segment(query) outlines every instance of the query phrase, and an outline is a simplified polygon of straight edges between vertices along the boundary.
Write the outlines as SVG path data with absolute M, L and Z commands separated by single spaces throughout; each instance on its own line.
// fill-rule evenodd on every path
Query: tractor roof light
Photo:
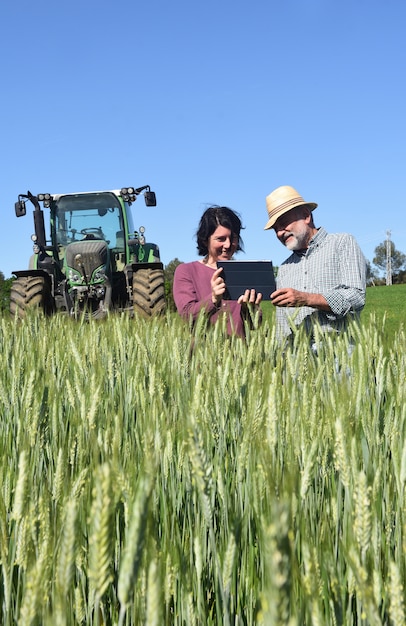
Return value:
M 145 191 L 144 195 L 145 195 L 147 206 L 155 206 L 156 204 L 155 198 L 147 202 L 148 193 L 149 195 L 154 196 L 153 192 L 150 191 L 150 185 L 147 185 L 137 188 L 130 187 L 122 188 L 120 192 L 123 200 L 130 203 L 135 202 L 136 198 L 141 192 Z
M 129 187 L 127 188 L 122 188 L 121 191 L 121 195 L 124 201 L 130 203 L 135 202 L 136 198 L 136 195 L 138 195 L 138 190 L 133 188 L 134 187 Z
M 128 202 L 129 200 L 129 188 L 122 188 L 120 192 L 122 197 L 125 202 Z
M 42 193 L 37 195 L 38 200 L 43 202 L 45 208 L 50 208 L 51 194 L 47 193 Z

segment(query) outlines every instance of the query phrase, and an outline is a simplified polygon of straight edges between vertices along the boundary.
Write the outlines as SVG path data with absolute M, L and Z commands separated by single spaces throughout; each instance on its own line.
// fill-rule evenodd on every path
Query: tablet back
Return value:
M 227 288 L 226 297 L 232 300 L 237 300 L 239 296 L 243 295 L 246 289 L 254 289 L 258 292 L 262 293 L 263 300 L 270 300 L 270 295 L 276 288 L 273 266 L 271 261 L 246 260 L 242 261 L 218 261 L 216 266 L 224 268 L 222 274 Z

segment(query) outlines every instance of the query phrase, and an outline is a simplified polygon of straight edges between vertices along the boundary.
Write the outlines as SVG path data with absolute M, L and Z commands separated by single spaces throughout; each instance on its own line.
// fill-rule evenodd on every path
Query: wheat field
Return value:
M 75 322 L 58 315 L 48 320 L 34 314 L 22 322 L 1 318 L 0 419 L 0 624 L 9 625 L 212 625 L 405 625 L 406 480 L 406 339 L 401 325 L 392 344 L 385 340 L 384 325 L 370 314 L 356 330 L 356 347 L 349 357 L 348 336 L 324 339 L 317 358 L 300 334 L 283 353 L 268 322 L 248 334 L 247 341 L 227 337 L 220 323 L 208 333 L 202 320 L 193 331 L 174 314 L 150 321 L 112 314 L 105 322 Z

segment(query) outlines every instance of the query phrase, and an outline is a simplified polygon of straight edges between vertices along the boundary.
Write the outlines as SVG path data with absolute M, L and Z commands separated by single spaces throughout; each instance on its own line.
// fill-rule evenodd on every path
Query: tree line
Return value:
M 0 271 L 0 310 L 1 312 L 5 311 L 9 309 L 10 295 L 11 285 L 14 279 L 12 278 L 5 279 L 3 272 Z

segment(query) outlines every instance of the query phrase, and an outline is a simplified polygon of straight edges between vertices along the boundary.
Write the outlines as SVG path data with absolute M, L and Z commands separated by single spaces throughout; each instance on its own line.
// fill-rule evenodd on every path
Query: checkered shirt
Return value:
M 345 327 L 348 320 L 357 317 L 365 304 L 366 282 L 366 260 L 354 237 L 348 233 L 329 234 L 324 228 L 320 228 L 311 240 L 308 248 L 304 253 L 294 252 L 279 268 L 277 276 L 277 288 L 291 288 L 301 291 L 323 295 L 331 308 L 331 312 L 323 311 L 308 307 L 277 307 L 276 311 L 279 337 L 290 335 L 292 323 L 297 326 L 303 322 L 310 333 L 314 322 L 319 324 L 322 331 L 341 330 Z

